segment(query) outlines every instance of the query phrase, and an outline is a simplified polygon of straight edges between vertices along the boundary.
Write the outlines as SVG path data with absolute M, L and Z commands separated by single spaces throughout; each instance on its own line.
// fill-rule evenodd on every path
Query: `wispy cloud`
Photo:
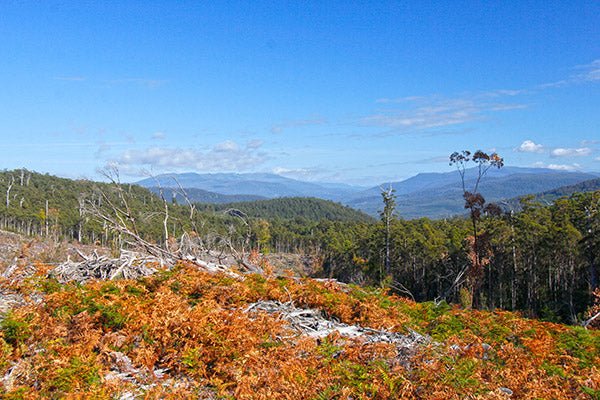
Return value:
M 586 147 L 592 145 L 592 146 L 595 145 L 600 144 L 600 140 L 582 140 L 580 143 L 580 144 L 582 147 Z
M 597 59 L 592 62 L 588 64 L 576 67 L 580 72 L 574 75 L 575 79 L 581 82 L 596 82 L 600 81 L 600 59 Z
M 509 103 L 497 102 L 479 98 L 479 96 L 469 96 L 454 98 L 446 98 L 439 96 L 431 96 L 427 97 L 418 96 L 396 99 L 379 99 L 377 103 L 390 104 L 404 104 L 402 108 L 387 109 L 360 119 L 359 123 L 364 126 L 371 126 L 384 127 L 396 132 L 403 132 L 455 126 L 485 119 L 491 114 L 495 112 L 527 108 L 526 104 Z
M 251 150 L 258 149 L 265 143 L 261 140 L 257 139 L 254 139 L 247 142 L 246 147 L 248 149 L 253 149 Z
M 545 150 L 543 145 L 539 144 L 537 144 L 531 140 L 525 140 L 521 145 L 514 149 L 514 150 L 518 152 L 529 153 L 543 153 Z
M 100 159 L 102 158 L 112 149 L 113 145 L 104 141 L 99 141 L 97 144 L 97 148 L 94 154 L 95 159 Z
M 405 96 L 407 97 L 393 98 L 381 98 L 376 100 L 376 103 L 385 104 L 396 104 L 409 102 L 413 102 L 418 101 L 425 100 L 430 96 Z
M 302 127 L 327 124 L 327 120 L 322 117 L 316 117 L 314 118 L 304 119 L 284 121 L 273 125 L 271 128 L 271 132 L 275 134 L 281 134 L 286 130 L 292 128 L 298 128 Z
M 422 164 L 443 163 L 448 163 L 449 161 L 449 156 L 435 156 L 437 157 L 432 157 L 424 159 L 418 160 L 411 163 L 413 164 Z
M 473 100 L 506 97 L 512 97 L 530 93 L 530 89 L 496 89 L 492 90 L 472 93 L 464 94 L 457 98 L 464 99 L 468 99 Z M 439 96 L 404 96 L 406 97 L 392 98 L 380 98 L 376 100 L 376 103 L 383 104 L 399 104 L 415 102 L 420 102 L 427 103 Z
M 154 133 L 153 133 L 151 137 L 152 140 L 164 140 L 166 136 L 164 132 L 158 131 Z
M 541 89 L 561 87 L 577 84 L 600 82 L 600 59 L 597 59 L 588 64 L 580 65 L 573 68 L 574 72 L 568 77 L 558 81 L 542 84 L 538 86 Z
M 557 148 L 553 149 L 550 153 L 552 157 L 577 157 L 588 156 L 592 153 L 592 149 L 587 147 L 580 148 Z
M 276 167 L 272 169 L 273 173 L 283 176 L 295 179 L 306 181 L 311 181 L 316 179 L 322 176 L 326 171 L 320 168 L 313 167 L 311 168 L 292 168 L 280 167 Z
M 482 97 L 494 97 L 509 96 L 511 97 L 519 95 L 526 94 L 530 93 L 530 90 L 526 89 L 496 89 L 498 90 L 494 90 L 482 93 Z
M 109 165 L 115 165 L 124 171 L 139 171 L 148 166 L 179 171 L 190 170 L 206 172 L 239 171 L 245 171 L 253 169 L 262 164 L 269 158 L 268 154 L 260 149 L 255 142 L 250 142 L 244 147 L 233 141 L 228 140 L 206 149 L 198 149 L 171 147 L 152 147 L 140 150 L 127 150 L 116 158 L 109 161 Z

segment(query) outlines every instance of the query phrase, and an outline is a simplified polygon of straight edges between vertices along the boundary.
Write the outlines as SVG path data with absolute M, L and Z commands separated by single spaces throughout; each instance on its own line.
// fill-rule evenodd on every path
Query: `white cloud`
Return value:
M 556 148 L 551 151 L 551 157 L 576 157 L 587 156 L 592 153 L 592 149 L 587 147 L 581 148 Z
M 547 165 L 547 168 L 555 170 L 564 171 L 575 171 L 580 169 L 582 167 L 578 164 L 569 164 L 571 165 L 565 164 L 551 164 Z
M 320 168 L 292 168 L 280 167 L 276 167 L 271 170 L 275 174 L 291 178 L 306 181 L 312 181 L 323 177 L 323 176 L 327 171 Z
M 162 132 L 158 131 L 153 134 L 151 138 L 154 140 L 162 140 L 166 137 L 164 132 Z
M 492 102 L 484 99 L 479 95 L 461 98 L 446 98 L 438 96 L 421 97 L 417 96 L 394 99 L 378 99 L 377 103 L 390 104 L 400 104 L 403 108 L 383 110 L 375 114 L 364 117 L 359 121 L 362 126 L 375 126 L 388 128 L 394 131 L 424 130 L 459 125 L 478 120 L 485 119 L 490 113 L 525 108 L 526 104 L 519 104 Z
M 117 165 L 124 171 L 137 171 L 144 167 L 149 166 L 163 170 L 173 170 L 180 171 L 191 170 L 205 172 L 244 171 L 251 170 L 262 164 L 269 158 L 267 152 L 261 151 L 257 143 L 252 142 L 245 146 L 241 146 L 234 142 L 229 140 L 218 144 L 207 149 L 152 147 L 140 150 L 127 150 L 118 157 L 108 162 Z
M 530 140 L 525 140 L 519 147 L 515 148 L 515 151 L 519 152 L 530 153 L 543 153 L 544 151 L 544 146 L 540 144 L 536 144 L 536 143 Z
M 555 164 L 553 163 L 549 164 L 545 164 L 541 162 L 538 162 L 534 164 L 534 166 L 540 168 L 545 168 L 560 171 L 568 171 L 566 172 L 576 171 L 581 169 L 580 165 L 576 163 L 572 164 Z

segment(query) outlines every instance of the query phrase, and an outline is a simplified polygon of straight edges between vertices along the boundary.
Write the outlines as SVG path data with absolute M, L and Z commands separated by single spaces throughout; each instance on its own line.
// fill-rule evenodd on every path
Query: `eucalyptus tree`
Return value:
M 460 152 L 455 152 L 450 155 L 450 166 L 455 165 L 460 175 L 463 193 L 463 197 L 465 201 L 464 208 L 469 210 L 469 214 L 472 227 L 472 261 L 470 266 L 466 270 L 470 286 L 473 307 L 480 308 L 480 297 L 481 279 L 483 275 L 483 267 L 484 263 L 482 259 L 483 252 L 486 241 L 480 240 L 479 225 L 481 218 L 484 213 L 495 214 L 499 214 L 499 207 L 494 204 L 487 204 L 479 189 L 480 184 L 483 178 L 491 168 L 502 168 L 505 160 L 496 153 L 489 154 L 479 150 L 472 153 L 466 149 Z M 468 182 L 466 178 L 467 167 L 474 164 L 476 172 L 476 176 L 472 188 L 467 189 Z
M 381 188 L 381 194 L 384 206 L 382 211 L 379 212 L 384 228 L 384 249 L 385 253 L 384 258 L 384 270 L 382 275 L 389 276 L 390 272 L 390 254 L 391 240 L 390 231 L 392 222 L 396 215 L 395 206 L 396 208 L 396 198 L 395 191 L 391 185 L 386 189 Z M 383 276 L 379 277 L 383 279 Z

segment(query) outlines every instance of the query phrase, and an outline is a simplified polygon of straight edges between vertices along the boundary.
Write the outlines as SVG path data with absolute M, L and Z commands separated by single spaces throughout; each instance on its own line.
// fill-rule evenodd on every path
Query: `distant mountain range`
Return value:
M 403 181 L 390 183 L 397 193 L 397 210 L 403 218 L 410 219 L 422 217 L 443 218 L 464 213 L 461 182 L 457 171 L 447 173 L 421 174 Z M 507 167 L 499 170 L 489 170 L 480 185 L 479 190 L 488 202 L 499 202 L 529 194 L 535 194 L 597 178 L 600 174 L 558 171 L 547 169 Z M 380 187 L 374 187 L 349 200 L 344 203 L 374 216 L 381 207 Z M 465 178 L 467 190 L 473 187 L 476 176 L 476 169 L 467 170 Z
M 403 181 L 386 183 L 369 188 L 340 184 L 305 182 L 268 173 L 236 174 L 225 173 L 211 174 L 186 173 L 182 174 L 167 174 L 139 181 L 139 185 L 158 191 L 157 187 L 162 187 L 166 195 L 170 196 L 168 191 L 175 193 L 179 187 L 184 187 L 191 201 L 222 204 L 231 202 L 250 201 L 286 197 L 314 197 L 336 201 L 375 216 L 382 207 L 381 188 L 391 186 L 395 189 L 397 196 L 397 209 L 401 217 L 408 219 L 423 217 L 442 218 L 464 213 L 461 183 L 459 173 L 455 170 L 447 173 L 422 173 Z M 525 195 L 551 191 L 565 186 L 574 185 L 600 177 L 599 173 L 568 172 L 537 168 L 505 167 L 501 169 L 490 169 L 480 185 L 480 191 L 488 201 L 505 201 Z M 474 169 L 467 169 L 465 176 L 467 189 L 473 186 L 478 172 Z
M 233 195 L 256 196 L 264 199 L 268 198 L 291 197 L 315 197 L 330 200 L 341 201 L 366 188 L 342 184 L 319 183 L 305 182 L 274 174 L 262 173 L 249 173 L 245 174 L 225 173 L 204 174 L 190 173 L 182 174 L 166 174 L 136 182 L 140 185 L 149 188 L 153 187 L 172 188 L 184 187 L 192 201 L 204 201 L 193 197 L 193 193 L 187 189 L 198 189 L 223 195 Z M 205 193 L 199 196 L 205 198 L 209 195 Z
M 267 197 L 256 195 L 232 194 L 223 194 L 195 188 L 185 188 L 183 191 L 179 188 L 173 188 L 158 186 L 152 186 L 146 188 L 158 195 L 162 192 L 163 196 L 168 200 L 174 200 L 180 204 L 184 204 L 186 201 L 185 196 L 192 202 L 215 204 L 222 204 L 242 202 L 250 202 L 269 199 Z

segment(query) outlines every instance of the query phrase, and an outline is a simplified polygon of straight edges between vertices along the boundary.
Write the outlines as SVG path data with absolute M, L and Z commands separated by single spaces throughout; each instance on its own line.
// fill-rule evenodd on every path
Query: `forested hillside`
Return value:
M 256 218 L 273 219 L 289 219 L 300 218 L 315 221 L 325 220 L 336 221 L 359 221 L 364 222 L 373 221 L 372 217 L 354 209 L 331 201 L 316 198 L 298 197 L 287 197 L 283 198 L 246 202 L 228 203 L 220 205 L 199 205 L 199 208 L 204 210 L 221 211 L 229 209 L 234 209 L 239 210 L 248 216 Z
M 577 184 L 564 186 L 534 194 L 523 197 L 529 197 L 533 200 L 547 205 L 562 197 L 570 196 L 579 193 L 591 192 L 600 190 L 600 178 L 587 180 Z M 520 204 L 523 198 L 521 197 L 508 200 L 504 205 L 509 210 L 520 210 Z
M 181 236 L 185 232 L 197 231 L 198 234 L 229 235 L 233 241 L 240 238 L 235 235 L 236 227 L 241 224 L 238 218 L 222 213 L 191 213 L 188 205 L 171 204 L 170 199 L 162 198 L 139 186 L 119 183 L 117 174 L 111 177 L 115 182 L 109 183 L 65 179 L 24 170 L 17 170 L 0 172 L 0 189 L 4 201 L 0 205 L 0 228 L 28 235 L 39 235 L 60 240 L 74 240 L 86 243 L 95 243 L 105 246 L 119 246 L 123 244 L 123 238 L 105 218 L 101 218 L 98 213 L 107 216 L 115 216 L 117 212 L 124 211 L 131 216 L 135 226 L 128 226 L 144 238 L 157 243 L 164 243 L 168 238 Z
M 199 237 L 207 248 L 232 248 L 243 254 L 255 248 L 262 252 L 291 253 L 309 256 L 313 261 L 313 275 L 336 278 L 343 281 L 388 287 L 400 294 L 422 301 L 438 299 L 469 305 L 464 270 L 472 261 L 471 245 L 472 229 L 469 221 L 463 218 L 440 220 L 419 219 L 409 221 L 394 217 L 390 224 L 389 267 L 385 268 L 385 231 L 383 222 L 373 220 L 358 212 L 327 201 L 299 198 L 213 206 L 174 204 L 134 185 L 122 185 L 69 180 L 18 170 L 0 173 L 0 189 L 5 196 L 0 208 L 0 227 L 22 233 L 127 248 L 127 237 L 113 229 L 115 221 L 99 217 L 99 210 L 106 216 L 116 215 L 119 209 L 128 215 L 125 226 L 146 240 L 164 246 L 187 232 Z M 586 309 L 592 304 L 592 290 L 598 287 L 600 256 L 600 192 L 588 192 L 561 199 L 548 206 L 525 199 L 520 212 L 497 215 L 484 215 L 477 232 L 485 245 L 482 250 L 481 307 L 520 310 L 531 316 L 572 323 L 584 319 Z M 121 202 L 127 199 L 126 210 Z
M 530 315 L 552 320 L 573 321 L 579 320 L 590 303 L 592 289 L 598 287 L 600 255 L 600 192 L 593 192 L 558 201 L 549 207 L 525 200 L 522 212 L 484 218 L 480 233 L 485 240 L 484 273 L 481 284 L 483 304 L 487 307 L 526 311 Z M 377 283 L 377 279 L 389 279 L 388 284 L 420 301 L 444 298 L 457 302 L 461 301 L 461 285 L 455 285 L 456 279 L 471 261 L 469 238 L 471 228 L 467 219 L 457 219 L 441 221 L 421 220 L 409 221 L 394 220 L 391 229 L 391 274 L 387 276 L 383 273 L 384 257 L 384 230 L 382 224 L 359 224 L 331 227 L 324 234 L 324 274 L 348 281 Z

